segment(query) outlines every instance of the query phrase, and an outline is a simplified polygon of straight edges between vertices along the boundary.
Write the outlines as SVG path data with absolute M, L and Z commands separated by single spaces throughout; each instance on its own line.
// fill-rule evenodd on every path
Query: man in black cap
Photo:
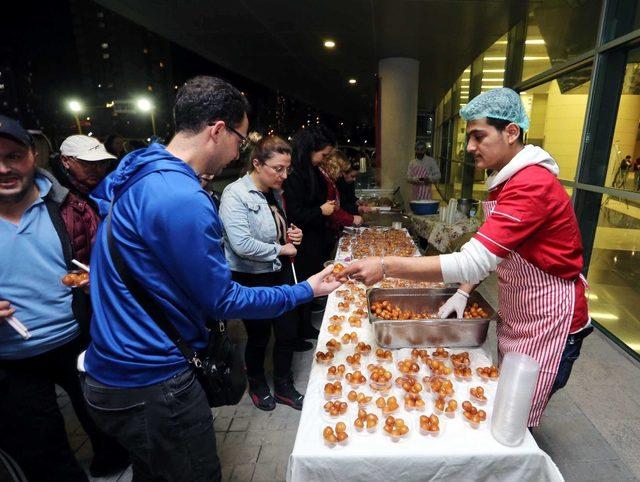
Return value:
M 95 455 L 90 468 L 91 476 L 104 476 L 125 468 L 128 464 L 128 455 L 115 441 L 99 431 L 87 413 L 76 369 L 76 357 L 86 347 L 89 310 L 89 299 L 82 289 L 72 289 L 60 281 L 73 267 L 71 260 L 85 251 L 86 261 L 97 226 L 97 219 L 88 218 L 86 213 L 93 212 L 45 171 L 37 168 L 33 139 L 15 120 L 0 115 L 0 370 L 6 375 L 0 382 L 0 448 L 10 454 L 25 472 L 29 481 L 87 481 L 86 475 L 75 459 L 68 442 L 63 418 L 57 404 L 55 384 L 61 386 L 68 394 L 76 414 L 91 440 Z M 15 319 L 22 323 L 28 332 L 14 330 Z

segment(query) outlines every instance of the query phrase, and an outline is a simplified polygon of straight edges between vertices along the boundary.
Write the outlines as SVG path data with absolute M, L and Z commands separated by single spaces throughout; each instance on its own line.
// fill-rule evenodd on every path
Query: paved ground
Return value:
M 640 366 L 600 333 L 594 332 L 585 342 L 582 355 L 576 365 L 568 386 L 553 397 L 546 411 L 541 426 L 533 432 L 540 446 L 555 460 L 567 481 L 640 481 Z M 289 456 L 292 450 L 299 419 L 299 412 L 280 405 L 271 413 L 256 410 L 246 395 L 238 406 L 219 409 L 214 423 L 223 470 L 223 480 L 242 481 L 284 481 Z M 65 416 L 72 446 L 84 467 L 88 466 L 92 454 L 91 445 L 79 424 L 65 395 L 61 393 L 59 401 Z M 306 385 L 313 351 L 295 355 L 295 370 L 297 386 L 303 391 Z M 495 303 L 495 282 L 489 279 L 482 288 L 486 297 Z M 93 479 L 103 481 L 131 481 L 131 468 L 119 475 L 108 479 Z M 231 330 L 234 337 L 242 339 L 245 333 L 240 323 L 232 322 Z M 495 352 L 495 330 L 490 329 L 489 347 Z

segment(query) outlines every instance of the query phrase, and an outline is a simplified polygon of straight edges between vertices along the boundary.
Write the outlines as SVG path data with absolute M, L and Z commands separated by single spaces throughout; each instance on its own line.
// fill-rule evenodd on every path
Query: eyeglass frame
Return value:
M 240 138 L 240 142 L 238 146 L 239 151 L 242 152 L 246 151 L 252 143 L 251 139 L 243 135 L 238 131 L 225 123 L 225 128 L 230 131 L 236 135 Z M 206 124 L 210 126 L 214 125 L 216 121 L 211 120 Z
M 277 168 L 268 164 L 264 163 L 261 163 L 261 165 L 268 167 L 273 171 L 276 175 L 281 176 L 286 172 L 286 175 L 289 176 L 294 170 L 293 166 L 286 167 L 282 166 L 277 166 Z

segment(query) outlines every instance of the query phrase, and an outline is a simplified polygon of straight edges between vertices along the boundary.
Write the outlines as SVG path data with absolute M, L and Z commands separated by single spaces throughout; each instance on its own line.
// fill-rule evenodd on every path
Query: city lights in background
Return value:
M 157 136 L 156 131 L 156 127 L 154 110 L 154 106 L 152 102 L 147 98 L 142 97 L 142 98 L 137 99 L 136 104 L 137 108 L 141 111 L 145 113 L 149 113 L 151 118 L 153 136 L 155 137 Z
M 67 102 L 67 107 L 69 111 L 73 114 L 76 125 L 78 132 L 78 134 L 82 134 L 82 130 L 78 114 L 83 111 L 84 111 L 84 107 L 82 103 L 78 100 L 72 99 Z
M 149 99 L 145 98 L 141 98 L 136 101 L 136 104 L 137 108 L 143 112 L 148 112 L 152 110 L 153 109 L 153 105 Z

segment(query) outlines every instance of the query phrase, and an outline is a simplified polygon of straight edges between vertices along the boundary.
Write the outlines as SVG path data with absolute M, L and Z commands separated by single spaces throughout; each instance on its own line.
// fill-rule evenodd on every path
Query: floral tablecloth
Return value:
M 413 233 L 427 240 L 429 244 L 442 253 L 451 252 L 455 250 L 457 240 L 466 234 L 476 232 L 481 223 L 475 218 L 466 218 L 459 219 L 452 224 L 440 221 L 438 215 L 420 215 L 410 214 L 411 228 Z

